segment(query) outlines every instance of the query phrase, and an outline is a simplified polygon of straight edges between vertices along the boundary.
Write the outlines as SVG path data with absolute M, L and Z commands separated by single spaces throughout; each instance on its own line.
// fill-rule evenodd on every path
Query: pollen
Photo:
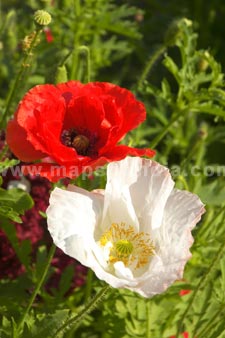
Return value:
M 150 260 L 154 253 L 155 248 L 149 234 L 144 232 L 137 232 L 133 226 L 128 226 L 124 223 L 119 224 L 113 223 L 107 231 L 100 237 L 99 244 L 103 247 L 108 246 L 109 248 L 108 264 L 113 264 L 119 261 L 122 261 L 126 267 L 130 267 L 133 269 L 137 269 L 145 266 Z

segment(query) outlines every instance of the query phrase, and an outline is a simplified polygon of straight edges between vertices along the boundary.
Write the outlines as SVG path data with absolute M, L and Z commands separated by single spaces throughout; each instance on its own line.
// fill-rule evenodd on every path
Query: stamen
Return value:
M 135 231 L 134 227 L 130 226 L 126 226 L 125 223 L 118 224 L 114 222 L 109 229 L 104 233 L 100 239 L 99 244 L 104 247 L 109 243 L 109 252 L 108 263 L 111 264 L 121 261 L 123 262 L 125 266 L 130 266 L 136 269 L 140 268 L 147 264 L 154 253 L 155 248 L 152 242 L 148 233 L 140 232 L 139 233 Z

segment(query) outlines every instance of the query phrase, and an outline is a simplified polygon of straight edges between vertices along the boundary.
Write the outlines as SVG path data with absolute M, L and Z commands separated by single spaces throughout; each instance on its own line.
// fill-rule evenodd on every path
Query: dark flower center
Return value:
M 85 153 L 86 153 L 90 143 L 89 139 L 86 136 L 82 135 L 78 135 L 74 137 L 72 141 L 72 147 L 75 148 L 78 154 L 85 155 Z
M 64 130 L 61 135 L 61 142 L 66 146 L 71 147 L 75 149 L 79 155 L 87 155 L 89 148 L 90 145 L 90 141 L 88 137 L 82 134 L 78 133 L 75 129 L 70 129 L 72 130 Z

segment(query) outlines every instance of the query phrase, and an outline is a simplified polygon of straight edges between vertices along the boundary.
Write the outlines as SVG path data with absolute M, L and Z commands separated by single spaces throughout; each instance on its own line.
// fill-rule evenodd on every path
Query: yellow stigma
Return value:
M 109 229 L 102 235 L 99 242 L 101 246 L 105 247 L 109 243 L 109 254 L 108 263 L 112 264 L 122 260 L 125 266 L 129 266 L 135 269 L 141 268 L 149 262 L 151 256 L 154 255 L 154 250 L 155 248 L 150 238 L 149 234 L 142 232 L 136 232 L 133 226 L 126 226 L 125 223 L 118 224 L 114 222 Z

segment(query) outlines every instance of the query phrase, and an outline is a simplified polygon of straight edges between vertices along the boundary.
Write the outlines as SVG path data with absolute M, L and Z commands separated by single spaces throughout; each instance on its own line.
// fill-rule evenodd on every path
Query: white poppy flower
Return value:
M 205 210 L 203 204 L 197 196 L 189 192 L 174 189 L 174 183 L 167 168 L 153 161 L 136 157 L 128 157 L 122 161 L 110 163 L 107 169 L 107 182 L 106 189 L 90 192 L 74 186 L 69 186 L 68 190 L 54 189 L 50 198 L 50 205 L 47 210 L 48 229 L 56 245 L 66 253 L 94 271 L 98 278 L 105 281 L 113 287 L 118 288 L 126 288 L 137 292 L 145 297 L 151 297 L 164 291 L 176 280 L 182 278 L 184 265 L 191 256 L 189 249 L 193 241 L 191 231 L 198 221 Z

